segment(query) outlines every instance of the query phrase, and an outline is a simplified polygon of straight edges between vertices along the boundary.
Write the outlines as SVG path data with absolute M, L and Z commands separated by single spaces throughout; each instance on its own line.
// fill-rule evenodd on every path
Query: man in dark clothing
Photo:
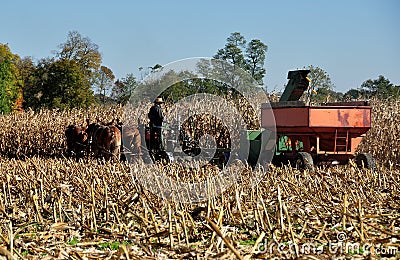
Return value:
M 150 119 L 150 140 L 152 148 L 158 150 L 162 148 L 161 135 L 162 131 L 162 123 L 164 118 L 161 106 L 161 104 L 165 102 L 163 102 L 162 98 L 156 98 L 155 102 L 154 100 L 154 104 L 150 109 L 150 110 L 148 114 L 148 118 Z

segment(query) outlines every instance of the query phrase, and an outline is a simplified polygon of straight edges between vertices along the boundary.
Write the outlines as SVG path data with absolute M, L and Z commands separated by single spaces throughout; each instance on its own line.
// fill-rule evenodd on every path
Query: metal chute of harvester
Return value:
M 289 71 L 288 76 L 289 81 L 279 101 L 281 102 L 288 101 L 298 101 L 306 90 L 307 90 L 309 86 L 310 80 L 307 76 L 310 71 L 311 70 L 298 70 L 296 71 Z
M 365 134 L 371 127 L 371 107 L 367 101 L 325 103 L 320 105 L 312 106 L 299 99 L 309 87 L 310 81 L 307 76 L 310 70 L 297 70 L 288 72 L 289 81 L 279 101 L 263 104 L 261 113 L 262 117 L 261 124 L 262 129 L 271 129 L 271 124 L 275 123 L 276 133 L 276 143 L 274 155 L 272 162 L 277 165 L 289 162 L 297 167 L 312 169 L 314 165 L 324 165 L 347 164 L 349 160 L 355 158 L 356 163 L 367 168 L 375 168 L 375 163 L 371 155 L 367 153 L 356 155 L 357 148 Z M 252 140 L 250 134 L 250 147 L 254 146 L 256 151 L 249 151 L 248 162 L 253 165 L 259 155 L 269 151 L 264 151 L 256 146 L 256 139 Z M 272 110 L 274 119 L 269 118 Z M 259 130 L 260 136 L 263 130 Z M 260 149 L 258 154 L 256 149 Z

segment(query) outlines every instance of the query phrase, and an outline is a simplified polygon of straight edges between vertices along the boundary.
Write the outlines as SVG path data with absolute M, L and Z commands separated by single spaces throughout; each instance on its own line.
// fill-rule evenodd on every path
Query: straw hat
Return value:
M 161 97 L 159 97 L 155 99 L 154 103 L 164 103 L 164 102 Z

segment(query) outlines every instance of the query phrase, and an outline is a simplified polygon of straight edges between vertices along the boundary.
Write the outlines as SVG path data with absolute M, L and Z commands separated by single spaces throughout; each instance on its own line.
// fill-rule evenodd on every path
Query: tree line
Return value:
M 95 103 L 105 102 L 111 99 L 119 103 L 127 102 L 129 89 L 135 87 L 136 79 L 132 73 L 121 79 L 116 80 L 112 70 L 102 64 L 102 57 L 98 46 L 87 37 L 83 37 L 77 30 L 68 33 L 67 41 L 59 45 L 53 57 L 46 57 L 34 62 L 30 56 L 22 58 L 12 53 L 8 45 L 0 43 L 0 113 L 6 113 L 16 110 L 31 108 L 35 110 L 43 108 L 54 109 L 86 108 Z
M 31 57 L 21 57 L 16 54 L 12 53 L 8 45 L 0 43 L 0 114 L 30 108 L 34 110 L 43 108 L 52 109 L 70 109 L 74 107 L 86 108 L 95 103 L 103 103 L 112 102 L 120 104 L 124 104 L 128 102 L 132 92 L 138 84 L 136 77 L 131 73 L 120 79 L 116 79 L 112 69 L 102 65 L 102 58 L 98 45 L 92 42 L 90 38 L 82 36 L 78 31 L 72 31 L 68 33 L 66 42 L 60 44 L 52 57 L 48 57 L 33 61 Z M 383 99 L 400 97 L 399 86 L 395 86 L 383 76 L 365 81 L 359 88 L 350 90 L 345 93 L 336 92 L 328 74 L 320 68 L 311 65 L 306 68 L 311 70 L 310 77 L 312 81 L 312 86 L 307 93 L 314 100 L 319 102 L 377 97 Z M 264 66 L 268 46 L 259 39 L 246 40 L 239 32 L 234 32 L 226 40 L 225 46 L 217 51 L 213 58 L 224 60 L 249 73 L 261 87 L 266 73 Z M 220 94 L 225 92 L 224 87 L 219 84 L 204 80 L 193 80 L 176 86 L 167 93 L 172 100 L 178 99 L 197 90 L 205 90 L 210 93 Z M 155 70 L 163 67 L 158 64 L 145 70 L 141 66 L 139 70 L 143 77 Z
M 397 86 L 390 82 L 391 81 L 380 74 L 377 79 L 369 79 L 363 82 L 359 88 L 352 88 L 344 93 L 335 91 L 335 87 L 328 73 L 321 68 L 310 65 L 303 68 L 310 70 L 309 78 L 311 79 L 310 87 L 305 95 L 309 97 L 311 101 L 318 103 L 326 102 L 341 101 L 361 100 L 378 99 L 383 100 L 400 98 L 400 86 Z

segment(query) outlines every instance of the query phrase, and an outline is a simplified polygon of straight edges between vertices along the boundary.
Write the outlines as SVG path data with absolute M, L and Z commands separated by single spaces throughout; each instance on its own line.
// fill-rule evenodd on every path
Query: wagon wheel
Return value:
M 295 164 L 296 168 L 300 170 L 304 170 L 306 169 L 310 171 L 312 171 L 314 168 L 313 163 L 313 159 L 311 155 L 309 153 L 305 152 L 298 152 L 295 158 Z
M 374 159 L 372 155 L 368 153 L 360 153 L 362 154 L 358 154 L 355 158 L 355 162 L 359 168 L 364 168 L 362 167 L 369 169 L 376 169 L 376 164 Z

